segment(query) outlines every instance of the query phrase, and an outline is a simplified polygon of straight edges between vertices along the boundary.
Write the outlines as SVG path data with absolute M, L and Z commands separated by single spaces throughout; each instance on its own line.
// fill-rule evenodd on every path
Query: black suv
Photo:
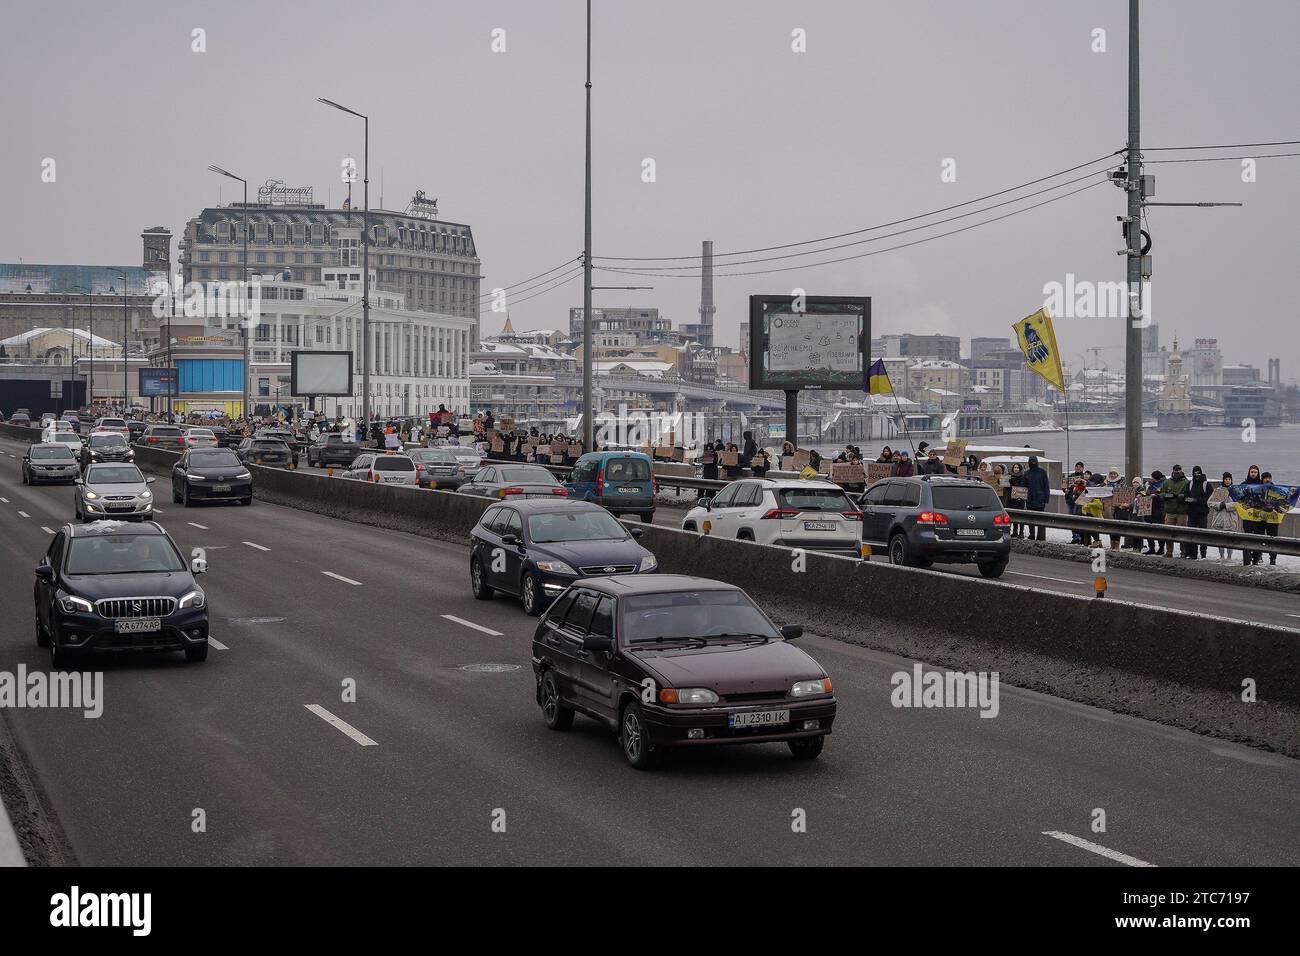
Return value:
M 1001 577 L 1009 558 L 1011 520 L 995 491 L 982 479 L 930 475 L 882 479 L 871 486 L 861 497 L 863 541 L 870 545 L 887 548 L 889 562 L 898 565 L 927 567 L 934 563 L 976 563 L 982 576 L 989 578 Z
M 189 661 L 205 661 L 208 651 L 208 613 L 205 594 L 194 579 L 207 569 L 202 558 L 188 564 L 171 538 L 155 521 L 132 525 L 114 521 L 98 521 L 84 525 L 64 524 L 35 570 L 34 596 L 37 645 L 49 649 L 52 666 L 58 670 L 72 663 L 71 658 L 90 651 L 183 651 Z
M 307 447 L 306 452 L 308 465 L 323 467 L 333 466 L 346 467 L 361 453 L 361 447 L 352 437 L 341 433 L 326 433 L 321 435 L 317 441 Z

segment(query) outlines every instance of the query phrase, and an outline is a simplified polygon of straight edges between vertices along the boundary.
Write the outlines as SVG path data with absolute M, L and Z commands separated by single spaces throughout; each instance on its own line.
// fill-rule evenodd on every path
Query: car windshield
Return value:
M 843 513 L 857 510 L 843 490 L 812 488 L 782 488 L 777 491 L 778 502 L 782 508 L 789 508 L 804 511 L 830 511 Z
M 672 639 L 705 639 L 711 636 L 742 634 L 771 638 L 779 636 L 771 624 L 743 592 L 736 590 L 704 590 L 635 595 L 620 600 L 622 633 L 630 644 Z
M 287 447 L 283 441 L 275 440 L 256 440 L 251 444 L 253 448 L 260 451 L 264 451 L 287 452 Z
M 931 490 L 933 507 L 940 510 L 951 511 L 963 511 L 1002 510 L 1002 505 L 994 491 L 988 485 L 973 485 L 967 486 L 932 486 Z
M 66 574 L 116 574 L 183 571 L 185 566 L 175 548 L 165 535 L 102 534 L 72 539 L 66 561 Z
M 347 436 L 339 434 L 330 434 L 325 436 L 325 442 L 328 444 L 355 444 L 355 442 Z
M 100 466 L 92 467 L 87 473 L 85 481 L 89 485 L 129 483 L 144 483 L 144 478 L 141 472 L 135 466 L 125 465 L 123 466 Z
M 190 430 L 188 434 L 192 437 L 209 438 L 216 437 L 209 429 L 200 429 L 196 428 Z
M 410 457 L 414 460 L 424 463 L 432 462 L 448 464 L 455 464 L 458 460 L 454 454 L 438 449 L 419 449 L 410 451 Z
M 107 418 L 101 420 L 100 427 L 119 428 L 125 427 L 126 424 L 124 420 L 120 419 L 115 419 Z
M 542 543 L 599 540 L 624 540 L 630 537 L 622 525 L 607 512 L 603 510 L 597 511 L 560 512 L 531 515 L 528 520 L 529 535 L 533 543 Z
M 71 459 L 73 458 L 71 451 L 65 445 L 58 445 L 53 447 L 49 446 L 32 448 L 30 455 L 31 459 L 36 460 Z
M 631 481 L 645 481 L 650 479 L 650 466 L 645 460 L 638 458 L 611 458 L 606 462 L 604 480 L 608 482 Z
M 526 483 L 550 485 L 558 485 L 559 483 L 551 473 L 544 468 L 538 467 L 521 466 L 502 468 L 500 474 L 503 481 L 515 483 Z
M 381 456 L 375 459 L 374 466 L 374 471 L 415 471 L 414 462 L 409 458 L 404 456 Z
M 112 434 L 96 435 L 90 436 L 89 444 L 93 448 L 127 448 L 126 438 L 118 433 L 110 433 Z
M 155 426 L 151 428 L 150 433 L 153 436 L 168 437 L 179 436 L 182 434 L 179 428 L 173 427 L 159 427 Z
M 191 452 L 189 460 L 191 467 L 222 468 L 231 468 L 242 467 L 238 458 L 233 452 L 225 451 L 211 451 L 207 452 Z

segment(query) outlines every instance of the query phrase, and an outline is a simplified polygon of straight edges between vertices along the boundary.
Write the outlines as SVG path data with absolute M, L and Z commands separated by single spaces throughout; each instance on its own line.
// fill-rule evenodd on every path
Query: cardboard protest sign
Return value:
M 723 451 L 717 454 L 719 465 L 725 467 L 734 467 L 739 465 L 739 452 Z
M 969 441 L 965 439 L 952 439 L 947 442 L 946 448 L 942 459 L 944 464 L 956 466 L 962 462 L 966 456 L 966 451 Z
M 831 469 L 830 474 L 831 480 L 837 483 L 857 484 L 866 482 L 866 474 L 860 461 L 849 462 L 831 463 Z
M 1149 495 L 1136 496 L 1133 503 L 1133 512 L 1135 516 L 1144 517 L 1149 517 L 1152 513 L 1153 503 L 1154 499 Z
M 1135 490 L 1131 487 L 1127 488 L 1117 488 L 1112 492 L 1110 500 L 1114 508 L 1131 508 L 1135 499 Z
M 1021 502 L 1027 502 L 1029 495 L 1029 489 L 1025 486 L 1015 486 L 1010 488 L 1010 496 L 1011 500 Z
M 505 450 L 504 443 L 500 438 L 494 438 L 491 443 L 491 451 L 494 453 L 504 453 Z
M 801 470 L 809 465 L 811 460 L 811 450 L 801 449 L 796 451 L 793 456 L 794 470 Z
M 894 469 L 893 463 L 885 462 L 873 462 L 867 464 L 866 475 L 866 479 L 869 483 L 873 483 L 882 479 L 892 476 Z
M 673 450 L 672 446 L 661 446 L 663 445 L 654 447 L 653 456 L 656 458 L 664 458 L 671 459 L 673 454 Z

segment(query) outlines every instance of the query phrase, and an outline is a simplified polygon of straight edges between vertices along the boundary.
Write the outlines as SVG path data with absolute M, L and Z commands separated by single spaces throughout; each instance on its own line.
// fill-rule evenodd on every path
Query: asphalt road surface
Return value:
M 86 864 L 395 864 L 399 863 L 852 864 L 1295 865 L 1300 845 L 1300 762 L 1004 685 L 997 719 L 981 719 L 976 710 L 899 710 L 890 705 L 890 676 L 911 662 L 810 634 L 801 642 L 832 674 L 840 707 L 835 729 L 820 760 L 797 763 L 782 744 L 684 752 L 655 774 L 631 770 L 610 734 L 580 716 L 569 733 L 547 731 L 533 697 L 528 648 L 534 624 L 511 598 L 477 602 L 469 593 L 466 548 L 266 504 L 182 509 L 159 481 L 160 520 L 183 549 L 206 547 L 214 648 L 205 664 L 186 664 L 180 654 L 96 661 L 105 670 L 104 714 L 97 720 L 69 710 L 8 710 L 4 716 L 28 756 L 79 861 Z M 13 442 L 6 442 L 0 468 L 0 670 L 47 667 L 32 625 L 32 569 L 58 525 L 72 519 L 71 487 L 22 487 Z M 1094 807 L 1106 812 L 1106 833 L 1090 830 Z M 347 680 L 355 681 L 356 702 L 341 700 Z M 207 832 L 194 833 L 195 810 L 202 810 Z M 466 670 L 485 663 L 516 669 Z

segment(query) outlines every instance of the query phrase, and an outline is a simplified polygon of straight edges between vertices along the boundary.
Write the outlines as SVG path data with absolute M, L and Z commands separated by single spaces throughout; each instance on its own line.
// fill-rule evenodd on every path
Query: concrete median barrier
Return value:
M 656 554 L 662 572 L 691 574 L 737 584 L 765 603 L 798 613 L 809 630 L 860 634 L 864 644 L 904 654 L 924 652 L 922 647 L 901 646 L 888 638 L 891 621 L 932 627 L 938 641 L 960 659 L 964 648 L 979 647 L 981 657 L 1014 672 L 1018 654 L 1033 654 L 1089 667 L 1112 669 L 1141 677 L 1241 695 L 1243 679 L 1253 679 L 1261 699 L 1300 706 L 1300 631 L 1106 599 L 1088 598 L 938 571 L 899 568 L 887 564 L 806 552 L 802 571 L 793 570 L 794 551 L 635 523 L 644 532 L 640 542 Z M 490 500 L 449 492 L 369 484 L 302 469 L 291 471 L 253 466 L 256 498 L 355 522 L 463 542 Z M 139 448 L 136 459 L 146 471 L 169 476 L 176 453 Z

